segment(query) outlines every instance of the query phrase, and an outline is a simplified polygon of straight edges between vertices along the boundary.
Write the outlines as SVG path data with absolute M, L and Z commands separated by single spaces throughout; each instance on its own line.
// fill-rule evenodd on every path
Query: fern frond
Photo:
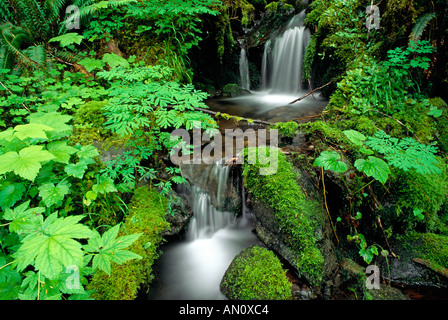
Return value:
M 0 4 L 0 23 L 3 22 L 9 22 L 14 23 L 15 21 L 13 12 L 11 7 L 8 1 L 1 1 Z
M 424 31 L 428 24 L 436 15 L 435 13 L 428 13 L 419 18 L 414 26 L 410 35 L 410 43 L 411 41 L 415 42 L 419 40 Z

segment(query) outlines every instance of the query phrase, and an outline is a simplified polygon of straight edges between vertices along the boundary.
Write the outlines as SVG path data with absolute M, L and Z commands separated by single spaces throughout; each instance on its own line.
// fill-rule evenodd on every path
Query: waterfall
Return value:
M 310 31 L 304 27 L 305 11 L 303 11 L 294 17 L 288 22 L 284 31 L 280 35 L 276 34 L 265 44 L 262 66 L 262 80 L 265 90 L 269 90 L 270 93 L 280 93 L 295 94 L 302 89 L 302 73 L 303 61 L 306 49 L 310 39 Z
M 227 268 L 237 253 L 258 242 L 256 236 L 252 231 L 251 215 L 245 205 L 244 193 L 241 215 L 237 217 L 232 213 L 217 209 L 231 193 L 235 192 L 231 176 L 230 166 L 226 166 L 223 162 L 219 161 L 210 165 L 190 164 L 181 166 L 182 175 L 190 181 L 192 186 L 182 191 L 189 201 L 194 214 L 189 222 L 184 240 L 168 243 L 161 249 L 163 253 L 156 263 L 155 267 L 158 281 L 152 284 L 148 295 L 148 299 L 165 300 L 220 300 L 225 298 L 219 289 L 220 282 Z
M 240 73 L 241 85 L 242 89 L 246 90 L 250 90 L 250 83 L 249 70 L 247 54 L 246 50 L 243 46 L 240 53 L 239 68 Z

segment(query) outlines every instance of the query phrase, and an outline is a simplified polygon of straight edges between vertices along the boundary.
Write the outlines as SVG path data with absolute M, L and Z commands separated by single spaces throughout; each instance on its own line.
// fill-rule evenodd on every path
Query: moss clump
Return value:
M 103 108 L 107 103 L 107 101 L 90 101 L 79 107 L 74 116 L 74 129 L 73 134 L 69 139 L 74 143 L 91 144 L 95 141 L 101 141 L 110 136 L 110 132 L 104 128 L 104 123 L 107 121 L 104 115 Z
M 264 148 L 246 148 L 243 169 L 244 182 L 247 189 L 254 197 L 262 201 L 272 208 L 278 220 L 278 224 L 288 240 L 287 244 L 297 255 L 295 260 L 299 273 L 306 274 L 313 284 L 319 283 L 322 279 L 324 259 L 316 244 L 316 239 L 315 235 L 317 230 L 316 219 L 319 215 L 313 202 L 306 199 L 301 188 L 297 182 L 298 178 L 291 165 L 283 154 L 276 149 Z M 269 158 L 272 152 L 277 153 L 271 159 L 278 158 L 277 170 L 268 175 L 261 175 L 259 169 L 268 165 L 262 165 L 259 161 L 260 157 L 258 151 L 261 155 L 266 154 Z M 257 161 L 253 165 L 251 161 L 246 161 L 251 159 L 251 153 L 255 153 Z
M 233 260 L 225 274 L 221 282 L 221 290 L 226 297 L 230 299 L 243 300 L 287 300 L 292 299 L 291 290 L 291 285 L 286 276 L 286 272 L 282 267 L 281 262 L 273 252 L 265 248 L 258 246 L 252 246 L 240 252 Z
M 413 232 L 407 234 L 400 237 L 400 241 L 404 242 L 406 247 L 412 251 L 413 257 L 421 259 L 428 261 L 433 268 L 448 269 L 448 237 L 431 233 L 421 233 Z
M 223 91 L 223 95 L 226 96 L 234 97 L 242 94 L 242 88 L 237 84 L 232 83 L 225 85 L 222 90 Z
M 130 261 L 121 265 L 113 264 L 110 276 L 101 271 L 94 274 L 88 288 L 94 290 L 92 297 L 101 300 L 131 300 L 136 298 L 139 289 L 142 284 L 148 283 L 153 280 L 152 270 L 152 266 L 155 260 L 158 256 L 158 246 L 163 241 L 162 232 L 169 229 L 169 225 L 164 218 L 167 210 L 167 200 L 158 193 L 145 187 L 140 187 L 135 190 L 134 195 L 129 206 L 130 210 L 125 220 L 125 227 L 121 229 L 129 234 L 140 233 L 144 233 L 132 245 L 129 249 L 143 257 L 142 259 Z

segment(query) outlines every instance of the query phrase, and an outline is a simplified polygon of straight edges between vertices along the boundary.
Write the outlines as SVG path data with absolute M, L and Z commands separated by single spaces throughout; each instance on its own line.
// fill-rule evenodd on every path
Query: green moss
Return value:
M 226 96 L 234 97 L 242 94 L 242 88 L 237 84 L 233 83 L 229 83 L 224 86 L 222 90 L 223 90 L 223 95 Z
M 274 253 L 268 249 L 257 246 L 252 246 L 239 253 L 233 260 L 225 274 L 221 282 L 221 290 L 226 297 L 230 299 L 243 300 L 287 300 L 292 299 L 291 290 L 291 285 L 286 276 L 286 271 L 284 270 L 280 261 Z
M 169 228 L 169 225 L 164 218 L 167 210 L 167 200 L 158 193 L 145 187 L 140 187 L 135 190 L 134 195 L 129 206 L 129 211 L 126 217 L 123 231 L 129 234 L 140 233 L 144 233 L 133 244 L 129 249 L 143 257 L 141 260 L 132 260 L 122 265 L 112 264 L 112 271 L 110 276 L 101 271 L 94 274 L 88 288 L 94 290 L 93 298 L 101 300 L 130 300 L 135 299 L 141 285 L 148 283 L 153 280 L 152 267 L 153 263 L 158 256 L 158 246 L 163 240 L 161 233 Z
M 90 101 L 79 107 L 75 114 L 73 119 L 74 125 L 73 130 L 73 134 L 69 139 L 74 143 L 91 144 L 95 141 L 101 141 L 110 136 L 110 132 L 104 128 L 104 123 L 107 121 L 104 115 L 103 108 L 107 103 L 107 101 Z
M 315 235 L 316 231 L 316 217 L 320 215 L 316 210 L 314 204 L 310 201 L 306 199 L 301 188 L 297 182 L 298 178 L 291 165 L 283 154 L 277 150 L 266 148 L 245 148 L 245 154 L 246 158 L 243 167 L 244 184 L 248 191 L 256 198 L 262 201 L 271 207 L 274 211 L 282 231 L 289 240 L 288 245 L 293 249 L 297 256 L 296 261 L 300 273 L 307 275 L 312 282 L 316 284 L 322 279 L 323 265 L 324 260 L 322 254 L 317 247 Z M 275 152 L 278 160 L 278 168 L 274 174 L 266 175 L 260 175 L 259 169 L 265 165 L 261 165 L 258 161 L 259 157 L 258 152 L 264 153 L 266 149 L 268 158 L 271 152 Z M 255 153 L 257 157 L 257 163 L 252 164 L 247 161 L 251 153 Z
M 405 244 L 411 251 L 414 257 L 429 261 L 433 267 L 438 267 L 444 269 L 448 269 L 448 237 L 436 234 L 430 233 L 420 233 L 412 232 L 400 237 L 400 241 L 403 241 Z

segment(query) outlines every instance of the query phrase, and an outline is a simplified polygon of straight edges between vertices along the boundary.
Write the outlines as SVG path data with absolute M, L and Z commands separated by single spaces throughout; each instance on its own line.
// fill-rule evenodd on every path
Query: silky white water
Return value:
M 198 185 L 211 184 L 215 186 L 213 196 L 221 202 L 227 188 L 231 188 L 232 184 L 229 178 L 229 167 L 219 163 L 215 163 L 198 172 L 196 165 L 187 166 L 183 168 L 186 176 L 196 173 L 195 179 L 200 180 L 197 184 L 185 191 L 194 212 L 193 216 L 190 220 L 184 239 L 170 243 L 162 247 L 163 253 L 155 265 L 156 278 L 151 285 L 148 298 L 160 300 L 216 300 L 225 299 L 219 288 L 221 280 L 227 268 L 235 256 L 242 250 L 257 242 L 256 236 L 251 232 L 252 228 L 251 217 L 245 205 L 245 201 L 243 198 L 242 214 L 237 218 L 231 213 L 217 210 L 210 202 L 211 195 L 203 191 Z

